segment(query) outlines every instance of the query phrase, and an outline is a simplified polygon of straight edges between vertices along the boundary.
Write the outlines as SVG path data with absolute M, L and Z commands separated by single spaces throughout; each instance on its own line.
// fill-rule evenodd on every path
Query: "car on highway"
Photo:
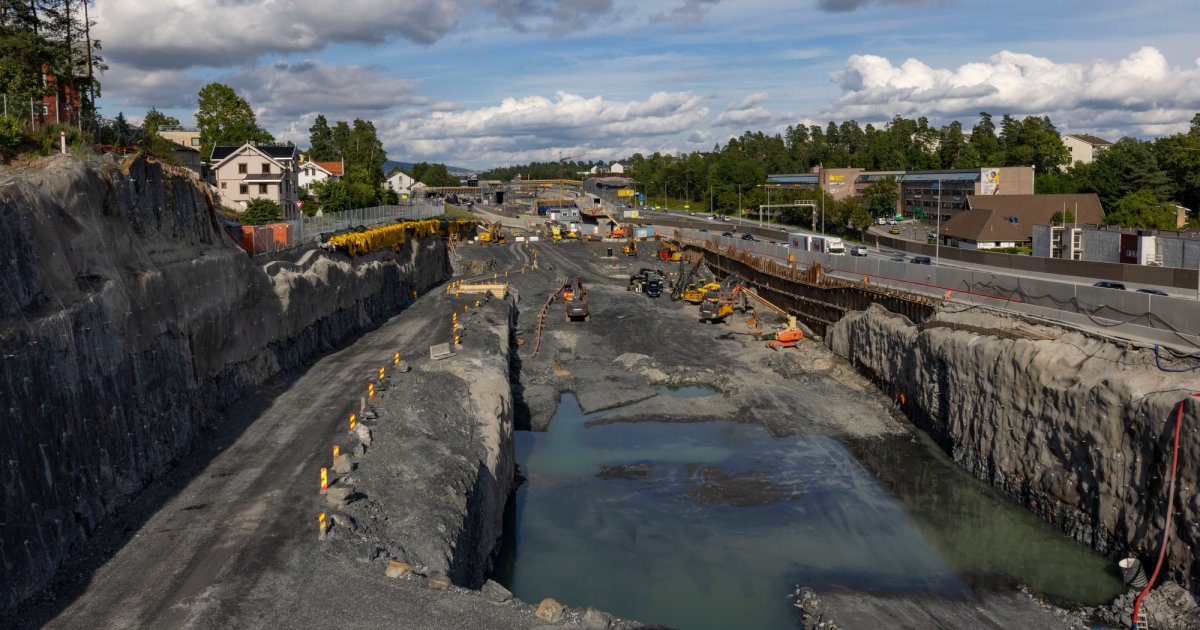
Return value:
M 853 256 L 860 256 L 864 257 L 868 255 L 868 248 L 864 246 L 855 246 L 850 249 L 850 254 Z
M 894 262 L 905 262 L 908 260 L 903 256 L 895 256 L 890 259 L 890 260 Z
M 730 222 L 731 220 L 732 219 L 728 216 L 724 216 L 722 220 L 725 222 Z
M 741 236 L 742 241 L 743 240 L 748 241 L 754 241 L 758 240 L 750 233 L 746 233 Z
M 707 229 L 701 228 L 697 231 L 704 233 L 708 233 L 709 232 Z
M 1100 281 L 1093 284 L 1094 287 L 1114 289 L 1121 290 L 1125 290 L 1126 288 L 1124 284 L 1119 282 L 1107 281 Z
M 894 219 L 889 218 L 888 220 L 887 218 L 887 224 L 892 225 L 896 225 L 897 223 L 898 222 Z
M 722 233 L 722 236 L 732 238 L 733 236 L 734 235 L 730 232 L 727 231 Z
M 875 220 L 876 225 L 886 225 L 888 220 L 882 217 L 880 217 Z
M 1136 290 L 1136 292 L 1154 295 L 1163 296 L 1169 296 L 1169 294 L 1163 290 L 1151 288 L 1140 288 Z
M 902 230 L 898 227 L 892 227 L 889 231 L 890 234 L 900 234 Z
M 926 256 L 914 256 L 910 263 L 927 265 L 932 265 L 932 261 L 930 257 Z
M 718 220 L 718 217 L 714 214 L 710 214 L 707 218 L 710 220 L 714 221 Z

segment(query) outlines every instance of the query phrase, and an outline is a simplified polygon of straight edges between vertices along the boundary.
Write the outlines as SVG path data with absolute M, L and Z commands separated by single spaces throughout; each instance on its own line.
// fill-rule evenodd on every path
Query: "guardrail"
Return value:
M 444 214 L 444 204 L 435 202 L 379 206 L 331 213 L 316 217 L 303 216 L 297 219 L 260 226 L 243 226 L 240 243 L 252 255 L 272 254 L 303 246 L 319 240 L 323 235 L 359 227 L 367 228 L 384 224 L 410 220 L 419 220 L 435 218 Z

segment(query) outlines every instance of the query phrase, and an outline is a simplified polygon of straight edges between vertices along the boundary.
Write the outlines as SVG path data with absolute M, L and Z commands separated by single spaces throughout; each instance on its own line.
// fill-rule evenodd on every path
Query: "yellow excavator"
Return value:
M 563 239 L 562 229 L 558 225 L 553 225 L 550 227 L 551 237 L 553 242 L 557 242 Z
M 638 256 L 638 251 L 637 240 L 631 236 L 629 240 L 623 249 L 623 253 L 628 256 Z
M 506 240 L 503 232 L 501 223 L 498 221 L 487 225 L 485 229 L 479 233 L 478 238 L 479 242 L 484 243 L 491 243 L 504 244 Z
M 693 304 L 700 304 L 710 291 L 718 291 L 722 286 L 718 283 L 714 282 L 702 283 L 704 284 L 689 283 L 680 295 L 683 300 Z
M 681 252 L 678 246 L 669 241 L 660 241 L 659 257 L 664 261 L 669 262 L 679 262 L 682 258 Z

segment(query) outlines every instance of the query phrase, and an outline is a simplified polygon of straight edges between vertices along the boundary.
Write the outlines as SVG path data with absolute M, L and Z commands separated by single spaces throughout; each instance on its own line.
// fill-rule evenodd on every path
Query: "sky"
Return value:
M 260 124 L 280 139 L 305 147 L 317 113 L 332 121 L 373 120 L 390 160 L 439 162 L 479 169 L 533 161 L 621 159 L 636 153 L 706 151 L 746 131 L 781 132 L 789 125 L 849 120 L 881 125 L 895 116 L 926 117 L 938 127 L 958 119 L 969 129 L 980 113 L 1050 116 L 1061 133 L 1091 133 L 1113 141 L 1125 135 L 1147 138 L 1184 131 L 1200 108 L 1200 3 L 1195 0 L 1014 0 L 985 2 L 950 0 L 95 0 L 96 33 L 110 68 L 102 77 L 101 114 L 139 120 L 150 106 L 192 123 L 199 89 L 213 80 L 231 85 L 252 104 Z

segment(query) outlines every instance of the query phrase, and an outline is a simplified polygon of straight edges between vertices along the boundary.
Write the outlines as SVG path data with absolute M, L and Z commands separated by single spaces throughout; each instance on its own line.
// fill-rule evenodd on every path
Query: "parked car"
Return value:
M 886 225 L 887 223 L 887 219 L 883 217 L 880 217 L 876 219 L 875 223 L 878 225 Z
M 853 256 L 860 256 L 864 257 L 868 255 L 868 248 L 864 246 L 855 246 L 850 249 L 850 254 Z
M 914 256 L 911 261 L 912 263 L 919 264 L 928 265 L 932 265 L 932 261 L 930 257 L 926 256 Z
M 1110 281 L 1100 281 L 1093 284 L 1093 286 L 1101 288 L 1105 288 L 1121 290 L 1125 290 L 1126 288 L 1123 283 Z
M 887 219 L 887 224 L 892 225 L 896 225 L 897 223 L 898 222 L 894 219 L 891 218 Z
M 724 222 L 730 222 L 731 220 L 732 219 L 728 216 L 724 216 L 723 219 Z
M 890 234 L 900 234 L 902 230 L 898 227 L 892 227 L 889 231 Z
M 743 240 L 748 241 L 754 241 L 758 240 L 750 233 L 746 233 L 741 236 L 742 241 Z
M 1168 293 L 1159 289 L 1149 288 L 1140 288 L 1135 291 L 1140 293 L 1144 293 L 1153 295 L 1164 296 L 1169 296 Z
M 733 236 L 734 235 L 730 232 L 726 231 L 727 232 L 723 232 L 722 235 L 724 237 L 728 237 L 732 238 Z

